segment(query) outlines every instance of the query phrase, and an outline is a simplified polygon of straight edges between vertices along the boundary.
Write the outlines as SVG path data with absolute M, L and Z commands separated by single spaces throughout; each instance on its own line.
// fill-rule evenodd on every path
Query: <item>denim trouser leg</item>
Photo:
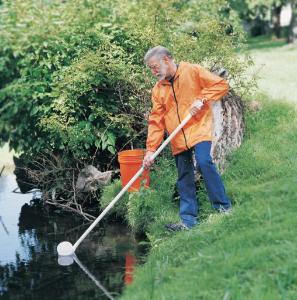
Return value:
M 180 217 L 183 223 L 189 227 L 194 226 L 197 222 L 198 205 L 196 197 L 196 189 L 194 175 L 194 168 L 192 158 L 192 151 L 185 151 L 175 156 L 175 159 L 178 171 L 178 177 L 177 186 L 180 197 Z
M 207 142 L 202 142 L 195 145 L 194 149 L 195 153 L 195 157 L 204 180 L 210 202 L 215 209 L 223 208 L 227 209 L 231 207 L 230 199 L 226 195 L 224 186 L 220 176 L 218 173 L 210 155 L 211 146 L 211 142 L 205 141 Z

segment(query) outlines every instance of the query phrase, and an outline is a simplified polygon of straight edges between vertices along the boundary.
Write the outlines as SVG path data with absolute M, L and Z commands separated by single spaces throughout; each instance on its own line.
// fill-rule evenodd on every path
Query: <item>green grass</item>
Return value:
M 259 90 L 266 94 L 272 99 L 279 101 L 284 101 L 284 99 L 297 103 L 297 77 L 296 73 L 297 67 L 297 45 L 287 45 L 282 41 L 274 41 L 264 37 L 249 39 L 249 53 L 253 59 L 255 64 L 251 69 L 251 73 L 255 74 L 259 77 L 258 82 Z
M 273 39 L 269 36 L 257 36 L 259 37 L 248 38 L 247 41 L 247 49 L 250 50 L 256 50 L 263 49 L 265 50 L 282 46 L 286 45 L 286 42 L 284 38 L 282 39 Z
M 296 182 L 297 158 L 296 154 L 297 142 L 297 111 L 291 104 L 271 102 L 265 100 L 261 111 L 247 115 L 247 135 L 242 147 L 231 156 L 229 167 L 224 175 L 224 179 L 228 193 L 235 202 L 233 214 L 228 216 L 212 214 L 198 227 L 188 232 L 182 232 L 167 237 L 162 235 L 154 242 L 146 263 L 136 270 L 134 283 L 124 291 L 122 299 L 260 299 L 296 299 L 297 289 L 297 237 L 296 233 L 297 219 Z

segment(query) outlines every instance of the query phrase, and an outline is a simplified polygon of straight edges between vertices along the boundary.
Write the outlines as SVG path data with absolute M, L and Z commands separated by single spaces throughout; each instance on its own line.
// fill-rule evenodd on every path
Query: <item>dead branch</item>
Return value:
M 62 204 L 58 202 L 53 202 L 49 200 L 45 200 L 45 203 L 58 207 L 65 209 L 67 211 L 69 211 L 77 214 L 81 216 L 88 221 L 91 222 L 96 219 L 96 217 L 91 215 L 87 213 L 82 211 L 81 209 L 79 210 L 74 208 L 69 205 L 65 204 Z

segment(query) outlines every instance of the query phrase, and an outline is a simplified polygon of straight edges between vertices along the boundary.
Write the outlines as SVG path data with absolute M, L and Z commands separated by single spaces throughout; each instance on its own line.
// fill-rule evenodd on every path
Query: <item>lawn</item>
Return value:
M 248 50 L 255 63 L 255 64 L 251 71 L 259 76 L 258 83 L 259 90 L 269 96 L 269 98 L 278 101 L 283 101 L 285 100 L 297 103 L 297 45 L 294 46 L 285 44 L 283 40 L 276 41 L 272 41 L 267 38 L 260 38 L 250 40 Z

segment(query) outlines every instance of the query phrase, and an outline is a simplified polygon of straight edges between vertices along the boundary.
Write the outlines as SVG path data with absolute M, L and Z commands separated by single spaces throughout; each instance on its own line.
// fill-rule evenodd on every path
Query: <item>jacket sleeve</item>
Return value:
M 159 146 L 161 143 L 164 137 L 165 124 L 164 120 L 165 110 L 162 104 L 158 98 L 153 93 L 152 98 L 152 102 L 153 104 L 148 123 L 148 134 L 146 143 L 146 147 L 147 151 L 156 151 Z
M 199 96 L 200 99 L 205 98 L 208 100 L 218 100 L 220 99 L 228 93 L 229 87 L 229 86 L 226 80 L 212 73 L 199 65 L 194 65 L 195 71 L 201 88 L 201 92 Z

